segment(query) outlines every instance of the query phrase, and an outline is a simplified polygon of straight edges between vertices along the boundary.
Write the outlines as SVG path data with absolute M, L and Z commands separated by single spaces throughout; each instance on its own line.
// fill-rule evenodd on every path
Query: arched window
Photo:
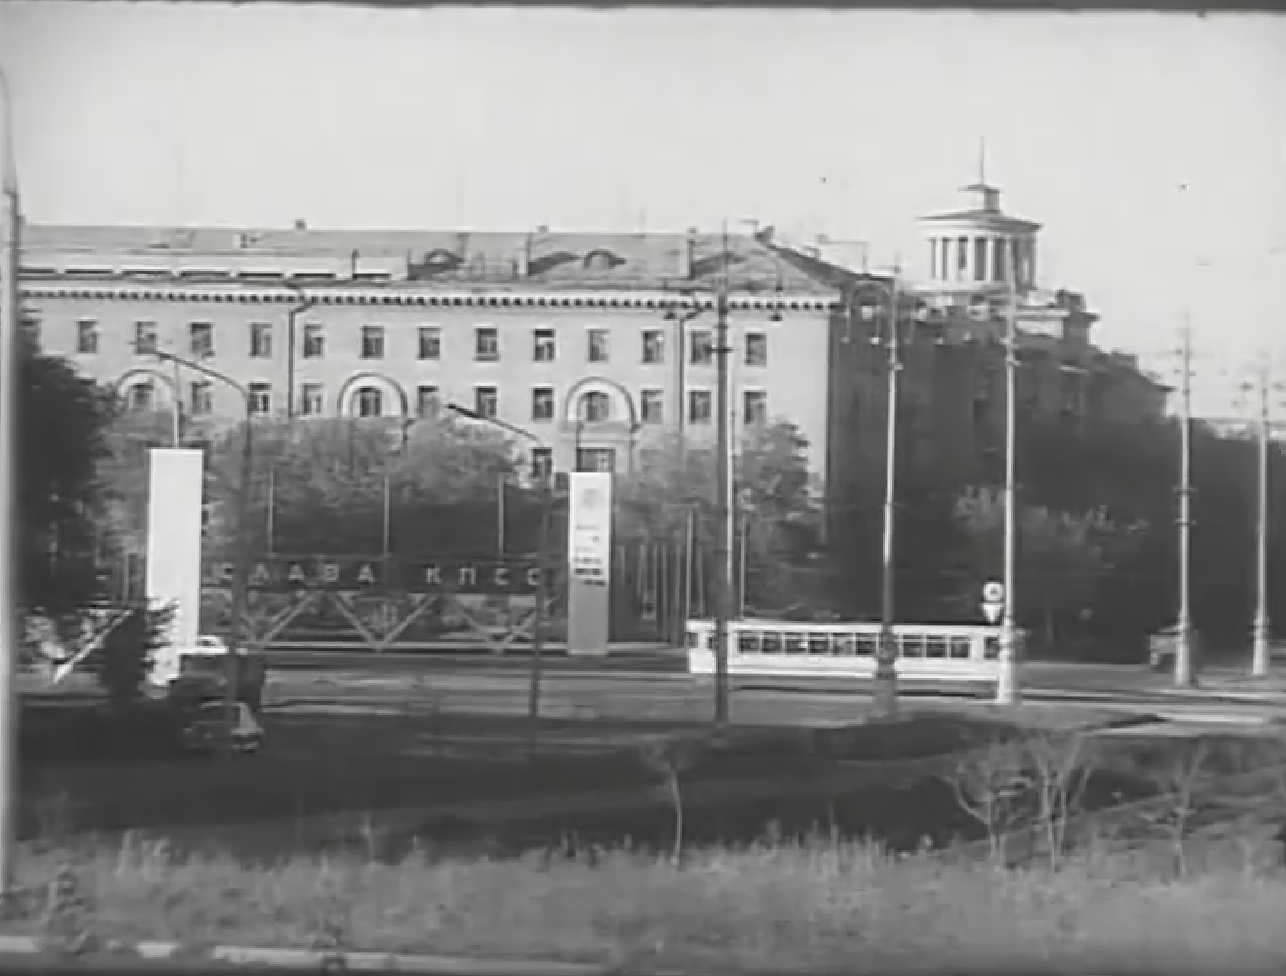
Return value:
M 377 387 L 361 387 L 357 392 L 356 396 L 357 416 L 364 418 L 383 416 L 383 394 Z
M 580 419 L 589 423 L 602 423 L 611 419 L 611 401 L 607 393 L 600 391 L 591 391 L 586 393 L 581 397 L 579 415 Z

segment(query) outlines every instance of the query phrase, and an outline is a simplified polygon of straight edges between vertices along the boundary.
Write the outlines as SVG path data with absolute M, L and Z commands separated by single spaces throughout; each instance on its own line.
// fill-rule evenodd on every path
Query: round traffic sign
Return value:
M 1005 593 L 1005 589 L 1002 583 L 995 581 L 989 581 L 983 587 L 982 594 L 984 602 L 995 603 L 999 603 L 1003 601 Z

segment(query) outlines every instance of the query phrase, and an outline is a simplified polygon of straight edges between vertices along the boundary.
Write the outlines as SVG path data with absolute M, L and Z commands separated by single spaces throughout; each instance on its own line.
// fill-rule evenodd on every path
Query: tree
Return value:
M 807 465 L 807 441 L 793 424 L 781 421 L 748 429 L 735 456 L 733 472 L 737 512 L 742 524 L 737 525 L 735 546 L 743 539 L 747 550 L 747 606 L 780 606 L 796 596 L 789 592 L 793 569 L 816 551 L 820 534 L 820 511 L 815 483 Z M 718 506 L 715 495 L 715 454 L 709 447 L 689 445 L 686 450 L 677 434 L 662 434 L 641 445 L 630 475 L 616 479 L 617 512 L 615 530 L 617 537 L 679 542 L 683 539 L 689 517 L 693 517 L 697 543 L 705 556 L 713 557 L 718 532 Z
M 103 540 L 99 525 L 103 505 L 97 466 L 107 451 L 105 433 L 113 410 L 109 393 L 81 376 L 65 360 L 42 354 L 33 336 L 23 335 L 19 346 L 18 509 L 20 526 L 19 601 L 24 610 L 56 620 L 73 613 L 101 596 L 98 554 Z
M 387 488 L 390 551 L 476 554 L 495 550 L 499 491 L 504 490 L 509 522 L 517 533 L 507 551 L 535 551 L 535 501 L 517 483 L 516 453 L 507 434 L 491 426 L 442 416 L 407 424 L 397 419 L 334 418 L 294 422 L 255 422 L 252 431 L 252 471 L 247 528 L 255 551 L 376 555 L 383 552 Z M 213 442 L 208 451 L 211 527 L 209 545 L 215 552 L 233 547 L 235 518 L 245 426 L 240 424 Z
M 1021 583 L 1016 590 L 1017 612 L 1021 625 L 1042 633 L 1050 644 L 1055 643 L 1060 632 L 1074 631 L 1091 614 L 1100 579 L 1107 570 L 1107 549 L 1118 528 L 1102 509 L 1079 513 L 1059 512 L 1043 506 L 1021 505 L 1018 512 L 1017 559 L 1016 573 Z M 990 487 L 968 491 L 957 500 L 956 515 L 975 542 L 975 578 L 959 597 L 964 603 L 976 606 L 982 581 L 1001 578 L 1003 574 L 1004 503 L 1002 494 Z

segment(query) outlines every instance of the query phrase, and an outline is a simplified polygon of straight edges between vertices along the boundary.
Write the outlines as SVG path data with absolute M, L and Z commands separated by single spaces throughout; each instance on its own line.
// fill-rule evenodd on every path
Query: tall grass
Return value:
M 1146 961 L 1182 974 L 1232 965 L 1237 972 L 1286 962 L 1286 876 L 1266 862 L 1263 850 L 1198 864 L 1180 881 L 1137 859 L 1103 856 L 1092 849 L 1065 860 L 1058 869 L 1003 870 L 985 863 L 957 863 L 922 856 L 892 857 L 871 846 L 818 837 L 804 844 L 764 843 L 745 851 L 694 850 L 680 863 L 621 850 L 591 850 L 510 860 L 435 860 L 419 852 L 392 866 L 363 856 L 303 859 L 257 868 L 221 856 L 175 857 L 160 843 L 130 839 L 116 849 L 34 850 L 24 862 L 24 881 L 35 893 L 26 917 L 7 927 L 59 938 L 161 939 L 196 944 L 282 945 L 509 957 L 524 956 L 676 965 L 757 967 L 931 968 L 948 963 L 953 972 L 1038 962 L 1101 967 Z

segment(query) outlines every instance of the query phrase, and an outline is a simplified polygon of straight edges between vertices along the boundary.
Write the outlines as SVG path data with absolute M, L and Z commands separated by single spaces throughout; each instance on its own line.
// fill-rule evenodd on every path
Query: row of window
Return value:
M 715 351 L 712 331 L 692 329 L 688 334 L 688 363 L 699 366 L 713 365 Z M 379 325 L 361 326 L 359 341 L 359 357 L 368 360 L 384 359 L 386 354 L 386 327 Z M 489 326 L 479 326 L 474 329 L 474 359 L 478 361 L 496 361 L 500 359 L 499 329 Z M 269 323 L 249 323 L 248 353 L 251 358 L 267 359 L 273 357 L 273 326 Z M 212 322 L 189 323 L 189 355 L 201 358 L 214 356 L 214 334 Z M 666 362 L 666 332 L 660 328 L 642 331 L 641 362 L 645 364 L 662 364 Z M 532 332 L 532 362 L 554 362 L 559 352 L 554 328 L 534 328 Z M 590 327 L 587 331 L 586 360 L 591 363 L 608 363 L 611 357 L 610 329 Z M 440 360 L 442 352 L 442 328 L 437 326 L 420 326 L 417 333 L 418 360 Z M 767 333 L 753 332 L 745 334 L 744 366 L 766 368 L 768 359 Z M 324 358 L 326 350 L 325 334 L 321 324 L 310 323 L 303 326 L 301 356 L 306 359 Z M 86 319 L 78 322 L 77 353 L 92 356 L 99 351 L 100 333 L 97 321 Z M 139 354 L 149 354 L 157 349 L 158 334 L 156 322 L 138 320 L 135 324 L 134 347 Z
M 586 423 L 606 423 L 614 420 L 611 397 L 600 391 L 589 391 L 581 397 L 577 406 L 577 416 Z M 384 391 L 374 385 L 357 389 L 354 398 L 355 413 L 360 417 L 379 417 L 390 413 Z M 643 424 L 656 425 L 665 423 L 665 391 L 647 389 L 640 392 L 640 419 Z M 534 387 L 531 394 L 530 417 L 532 422 L 552 422 L 556 412 L 555 390 L 551 387 Z M 710 424 L 713 417 L 713 396 L 710 391 L 694 390 L 687 395 L 687 422 L 691 424 Z M 213 386 L 209 381 L 201 380 L 189 384 L 187 407 L 193 416 L 209 416 L 213 411 Z M 319 416 L 325 413 L 323 386 L 315 382 L 301 385 L 297 409 L 301 416 Z M 763 391 L 744 391 L 742 422 L 749 425 L 767 423 L 767 394 Z M 499 406 L 499 389 L 494 386 L 475 386 L 473 409 L 483 417 L 497 417 Z M 428 416 L 438 412 L 441 390 L 435 385 L 424 384 L 416 388 L 415 412 L 417 416 Z M 251 411 L 257 414 L 270 414 L 273 410 L 272 386 L 265 382 L 253 382 L 248 385 Z M 128 390 L 129 407 L 138 410 L 151 410 L 155 405 L 155 391 L 152 385 L 141 382 Z

